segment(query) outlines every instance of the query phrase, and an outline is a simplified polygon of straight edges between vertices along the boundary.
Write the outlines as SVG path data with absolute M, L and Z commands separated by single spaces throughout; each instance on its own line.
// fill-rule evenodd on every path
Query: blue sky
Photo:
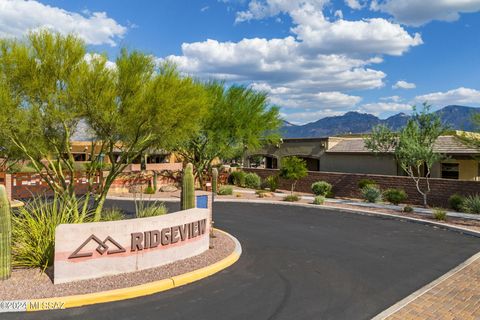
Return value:
M 437 108 L 450 104 L 480 106 L 480 0 L 444 0 L 440 1 L 392 0 L 226 0 L 195 1 L 177 0 L 153 1 L 36 1 L 0 0 L 0 37 L 21 37 L 29 30 L 41 27 L 46 27 L 63 32 L 75 32 L 87 42 L 91 51 L 106 52 L 112 61 L 122 47 L 142 50 L 155 56 L 159 62 L 166 59 L 175 62 L 182 72 L 204 79 L 218 78 L 231 83 L 241 83 L 268 92 L 272 103 L 279 105 L 283 116 L 294 123 L 304 123 L 350 111 L 370 112 L 384 118 L 399 112 L 409 112 L 411 104 L 418 104 L 426 100 Z

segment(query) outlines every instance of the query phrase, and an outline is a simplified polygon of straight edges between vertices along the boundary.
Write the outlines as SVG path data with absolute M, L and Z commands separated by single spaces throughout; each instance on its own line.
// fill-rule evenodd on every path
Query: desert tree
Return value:
M 435 142 L 447 129 L 442 123 L 438 115 L 430 112 L 431 107 L 425 103 L 419 112 L 414 106 L 412 116 L 408 121 L 405 127 L 398 132 L 394 132 L 384 126 L 377 127 L 373 129 L 371 134 L 365 138 L 365 146 L 370 150 L 376 153 L 392 153 L 400 166 L 414 182 L 417 190 L 422 195 L 424 207 L 428 207 L 428 195 L 431 191 L 430 186 L 431 171 L 434 164 L 443 159 L 445 156 L 435 151 Z
M 279 176 L 284 179 L 291 181 L 291 195 L 293 195 L 297 182 L 301 179 L 307 176 L 308 172 L 305 160 L 302 159 L 295 156 L 289 156 L 281 158 L 281 166 L 279 172 Z
M 11 152 L 20 152 L 32 165 L 38 173 L 54 192 L 63 196 L 77 206 L 74 180 L 77 169 L 72 149 L 71 142 L 80 122 L 86 122 L 92 133 L 90 163 L 85 167 L 90 185 L 84 203 L 77 213 L 79 220 L 83 219 L 88 211 L 94 211 L 94 220 L 99 220 L 105 199 L 112 182 L 132 161 L 147 150 L 165 148 L 187 137 L 196 130 L 196 120 L 204 111 L 205 89 L 191 78 L 181 76 L 171 64 L 158 65 L 151 56 L 135 51 L 122 50 L 114 64 L 110 63 L 104 55 L 86 53 L 85 43 L 75 36 L 41 31 L 29 35 L 26 40 L 2 40 L 0 44 L 0 102 L 1 106 L 0 125 L 3 134 L 14 147 Z M 98 171 L 104 169 L 103 160 L 108 158 L 111 164 L 99 188 L 94 189 L 94 178 Z
M 184 143 L 177 145 L 175 149 L 184 159 L 194 165 L 195 174 L 203 188 L 204 182 L 204 173 L 210 171 L 214 159 L 222 159 L 245 153 L 245 151 L 257 149 L 264 144 L 279 140 L 278 129 L 281 123 L 279 116 L 278 108 L 269 104 L 267 94 L 263 92 L 259 92 L 247 87 L 235 85 L 227 87 L 221 82 L 214 81 L 205 84 L 205 88 L 208 95 L 206 112 L 200 120 L 200 130 Z

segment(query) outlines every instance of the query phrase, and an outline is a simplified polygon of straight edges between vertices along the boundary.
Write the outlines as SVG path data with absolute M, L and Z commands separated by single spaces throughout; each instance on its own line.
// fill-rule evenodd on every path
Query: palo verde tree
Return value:
M 75 202 L 75 193 L 72 181 L 75 173 L 74 161 L 70 145 L 71 137 L 81 117 L 81 111 L 75 97 L 75 91 L 79 83 L 79 71 L 85 63 L 84 57 L 86 53 L 84 45 L 80 40 L 72 36 L 63 36 L 42 31 L 30 34 L 26 41 L 10 40 L 1 40 L 0 45 L 0 102 L 2 110 L 0 114 L 0 128 L 2 136 L 8 140 L 6 153 L 10 155 L 20 152 L 23 158 L 27 159 L 53 191 L 64 196 L 66 200 Z M 81 220 L 84 215 L 76 211 L 77 218 Z
M 76 169 L 70 142 L 81 120 L 91 128 L 93 135 L 90 162 L 86 169 L 91 188 L 85 196 L 84 205 L 77 214 L 81 221 L 89 210 L 94 210 L 95 220 L 99 220 L 108 190 L 114 179 L 135 159 L 147 150 L 162 148 L 172 145 L 196 130 L 195 120 L 204 111 L 205 91 L 203 87 L 188 77 L 181 77 L 172 65 L 165 64 L 158 67 L 152 57 L 139 52 L 128 52 L 123 49 L 112 68 L 108 66 L 106 57 L 94 54 L 87 55 L 84 43 L 73 35 L 64 36 L 44 31 L 30 34 L 26 41 L 5 40 L 1 42 L 0 63 L 0 103 L 2 107 L 0 118 L 0 130 L 33 166 L 52 190 L 77 204 L 73 179 Z M 111 166 L 98 189 L 93 190 L 93 179 L 105 159 L 109 159 Z M 93 196 L 93 208 L 87 206 Z
M 292 196 L 299 178 L 300 180 L 308 175 L 306 163 L 303 159 L 293 156 L 288 156 L 290 157 L 285 157 L 281 159 L 281 167 L 279 172 L 279 176 L 284 179 L 292 181 L 291 188 L 291 194 Z
M 227 88 L 222 82 L 211 82 L 204 85 L 208 96 L 206 111 L 204 116 L 198 119 L 200 124 L 200 130 L 184 143 L 176 146 L 175 150 L 181 154 L 185 161 L 194 164 L 195 174 L 202 188 L 204 181 L 203 174 L 211 169 L 212 160 L 226 158 L 247 150 L 253 150 L 265 143 L 269 143 L 280 139 L 277 131 L 281 123 L 279 116 L 278 107 L 268 105 L 267 94 L 242 86 L 234 85 Z
M 401 167 L 414 182 L 418 191 L 422 195 L 424 207 L 428 207 L 428 195 L 430 192 L 430 179 L 432 166 L 443 158 L 444 156 L 435 151 L 434 145 L 439 136 L 443 134 L 446 130 L 439 117 L 430 111 L 430 106 L 424 103 L 421 111 L 417 111 L 416 107 L 413 107 L 413 114 L 405 127 L 398 132 L 392 132 L 389 128 L 382 126 L 374 128 L 371 135 L 365 138 L 365 144 L 367 148 L 376 153 L 393 153 L 397 161 Z

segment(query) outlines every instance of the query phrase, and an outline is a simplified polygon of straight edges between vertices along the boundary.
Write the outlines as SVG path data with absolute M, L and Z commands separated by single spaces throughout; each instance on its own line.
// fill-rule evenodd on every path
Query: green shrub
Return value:
M 119 209 L 114 207 L 115 208 L 110 208 L 103 210 L 101 218 L 101 221 L 113 221 L 124 220 L 125 218 L 124 212 Z
M 80 222 L 77 217 L 75 208 L 70 205 L 71 202 L 65 201 L 60 197 L 56 196 L 52 199 L 48 199 L 44 197 L 38 197 L 26 202 L 25 206 L 15 209 L 12 218 L 12 245 L 13 267 L 38 268 L 45 269 L 53 264 L 54 258 L 55 234 L 55 229 L 59 224 L 74 223 Z
M 86 171 L 87 167 L 86 163 L 76 162 L 74 162 L 73 165 L 74 171 L 78 172 L 82 172 Z
M 144 191 L 144 194 L 155 194 L 156 191 L 155 190 L 151 185 L 149 185 L 144 189 L 143 193 Z
M 35 168 L 30 164 L 22 165 L 24 164 L 17 163 L 13 163 L 15 164 L 8 165 L 7 173 L 11 174 L 16 173 L 20 173 L 18 172 L 25 173 L 33 173 L 37 172 Z
M 284 199 L 284 201 L 291 202 L 296 202 L 300 200 L 300 197 L 298 195 L 292 194 L 291 195 L 287 195 Z
M 367 184 L 364 188 L 361 189 L 362 195 L 364 199 L 368 202 L 373 203 L 380 202 L 382 199 L 382 193 L 378 186 L 376 185 Z
M 398 189 L 392 188 L 384 191 L 383 194 L 384 199 L 385 199 L 389 202 L 395 205 L 399 204 L 407 199 L 407 195 L 405 191 L 402 189 Z
M 406 206 L 403 208 L 403 212 L 410 213 L 414 211 L 414 209 L 410 206 Z
M 476 194 L 478 195 L 470 195 L 464 198 L 463 202 L 461 207 L 463 212 L 474 214 L 480 214 L 480 195 Z
M 323 205 L 325 202 L 325 197 L 320 195 L 317 195 L 314 199 L 313 204 L 318 205 Z
M 333 191 L 329 191 L 331 192 L 327 193 L 325 197 L 328 198 L 334 198 L 335 196 L 334 192 Z
M 245 187 L 245 179 L 246 173 L 243 171 L 238 170 L 238 171 L 232 171 L 229 177 L 230 183 L 240 187 Z
M 445 209 L 441 208 L 434 208 L 432 214 L 434 219 L 439 220 L 445 221 L 447 217 L 447 213 Z
M 330 193 L 332 189 L 332 185 L 329 183 L 325 181 L 317 181 L 312 184 L 311 187 L 312 190 L 315 195 L 325 196 Z
M 377 185 L 376 181 L 375 181 L 371 179 L 362 179 L 358 181 L 358 188 L 361 189 L 362 189 L 368 185 Z
M 218 190 L 217 194 L 220 195 L 232 195 L 233 193 L 233 188 L 230 186 L 221 186 Z
M 256 192 L 255 192 L 258 196 L 260 198 L 264 198 L 268 196 L 269 191 L 265 190 L 256 190 Z
M 267 186 L 271 192 L 275 192 L 277 190 L 279 182 L 279 179 L 277 175 L 271 175 L 273 176 L 268 176 L 265 180 L 265 182 Z
M 450 196 L 448 201 L 449 205 L 450 208 L 456 211 L 461 211 L 462 209 L 463 203 L 465 199 L 462 195 L 456 194 L 454 194 Z
M 246 174 L 245 175 L 245 186 L 248 188 L 256 189 L 260 188 L 261 182 L 261 178 L 255 173 L 248 173 Z
M 93 171 L 97 170 L 106 171 L 110 170 L 112 166 L 111 163 L 99 162 L 88 162 L 83 164 L 86 170 Z
M 159 203 L 158 201 L 150 202 L 145 201 L 141 200 L 135 200 L 135 207 L 136 211 L 135 212 L 136 218 L 141 218 L 157 216 L 163 215 L 168 213 L 168 209 L 166 207 L 164 203 Z

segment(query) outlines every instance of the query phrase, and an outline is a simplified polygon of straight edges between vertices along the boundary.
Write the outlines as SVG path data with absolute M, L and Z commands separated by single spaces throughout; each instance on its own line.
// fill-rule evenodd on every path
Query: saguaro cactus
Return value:
M 218 170 L 215 168 L 213 168 L 212 171 L 212 192 L 215 196 L 217 194 L 218 176 Z
M 182 180 L 181 201 L 181 210 L 185 210 L 195 208 L 195 193 L 194 184 L 193 165 L 190 163 L 188 163 L 184 171 Z
M 153 188 L 155 191 L 156 193 L 157 189 L 157 183 L 158 175 L 157 171 L 154 171 L 153 174 Z
M 6 190 L 4 186 L 0 184 L 0 280 L 4 280 L 9 278 L 11 274 L 11 220 L 10 205 L 7 196 Z

